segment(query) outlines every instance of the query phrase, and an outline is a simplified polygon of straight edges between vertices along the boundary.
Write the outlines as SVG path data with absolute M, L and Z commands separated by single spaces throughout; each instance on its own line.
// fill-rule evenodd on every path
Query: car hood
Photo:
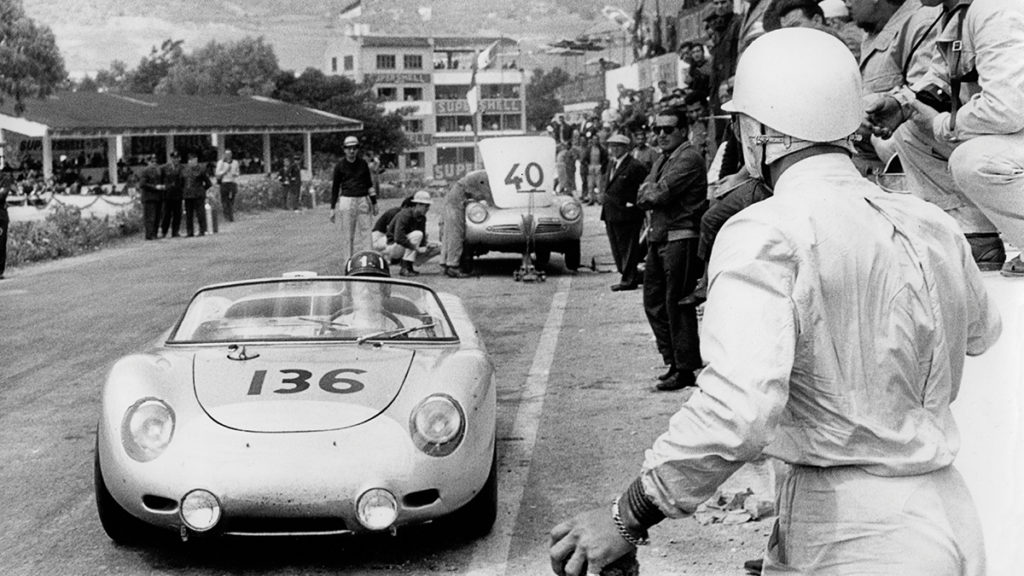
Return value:
M 285 432 L 318 431 L 352 427 L 373 419 L 392 403 L 405 382 L 415 351 L 398 348 L 298 346 L 281 347 L 250 345 L 243 349 L 244 360 L 230 359 L 229 355 L 239 357 L 238 351 L 230 352 L 227 347 L 204 350 L 196 353 L 194 359 L 193 380 L 197 401 L 213 420 L 226 427 L 253 432 Z

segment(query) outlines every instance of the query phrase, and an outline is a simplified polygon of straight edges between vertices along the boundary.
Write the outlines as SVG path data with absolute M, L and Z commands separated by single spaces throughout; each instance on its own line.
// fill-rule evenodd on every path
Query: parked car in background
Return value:
M 571 196 L 555 194 L 554 187 L 557 172 L 555 168 L 555 142 L 550 136 L 518 136 L 483 139 L 479 144 L 493 199 L 483 202 L 471 202 L 466 209 L 466 246 L 475 256 L 494 251 L 533 254 L 538 265 L 547 265 L 552 252 L 562 253 L 566 269 L 575 270 L 581 265 L 580 241 L 583 230 L 583 210 L 579 202 Z

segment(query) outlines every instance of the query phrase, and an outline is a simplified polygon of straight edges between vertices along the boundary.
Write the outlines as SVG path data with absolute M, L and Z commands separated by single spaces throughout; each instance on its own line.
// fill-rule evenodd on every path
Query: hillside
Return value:
M 23 0 L 28 15 L 53 29 L 69 70 L 75 75 L 107 68 L 112 60 L 122 60 L 132 67 L 155 45 L 167 38 L 184 39 L 186 50 L 194 49 L 214 39 L 222 41 L 261 35 L 274 46 L 281 68 L 299 70 L 318 65 L 327 40 L 343 29 L 335 15 L 353 0 Z M 551 58 L 540 54 L 543 43 L 610 27 L 600 11 L 604 5 L 619 6 L 631 13 L 635 0 L 430 0 L 363 0 L 362 16 L 356 21 L 370 25 L 371 30 L 399 34 L 489 34 L 510 36 L 523 42 L 525 67 L 550 66 Z M 682 0 L 662 0 L 663 13 L 672 13 Z M 431 21 L 424 23 L 417 12 L 422 6 L 432 7 Z

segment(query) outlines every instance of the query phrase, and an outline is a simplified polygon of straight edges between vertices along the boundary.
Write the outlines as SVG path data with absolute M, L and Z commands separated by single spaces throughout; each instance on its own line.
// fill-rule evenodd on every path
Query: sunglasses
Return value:
M 655 126 L 651 129 L 653 133 L 659 135 L 670 134 L 676 131 L 678 127 L 676 126 Z

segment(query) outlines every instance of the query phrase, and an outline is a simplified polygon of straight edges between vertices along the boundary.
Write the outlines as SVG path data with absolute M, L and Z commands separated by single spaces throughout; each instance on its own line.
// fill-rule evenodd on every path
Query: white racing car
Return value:
M 493 368 L 478 334 L 459 299 L 415 283 L 378 278 L 300 276 L 237 282 L 204 287 L 194 295 L 178 322 L 147 350 L 121 359 L 113 366 L 103 390 L 95 459 L 95 487 L 99 518 L 108 536 L 120 543 L 145 543 L 160 535 L 309 535 L 394 531 L 397 527 L 444 518 L 467 534 L 482 535 L 491 529 L 497 510 L 495 431 L 496 404 Z M 362 324 L 357 310 L 369 301 L 380 307 L 381 324 Z

